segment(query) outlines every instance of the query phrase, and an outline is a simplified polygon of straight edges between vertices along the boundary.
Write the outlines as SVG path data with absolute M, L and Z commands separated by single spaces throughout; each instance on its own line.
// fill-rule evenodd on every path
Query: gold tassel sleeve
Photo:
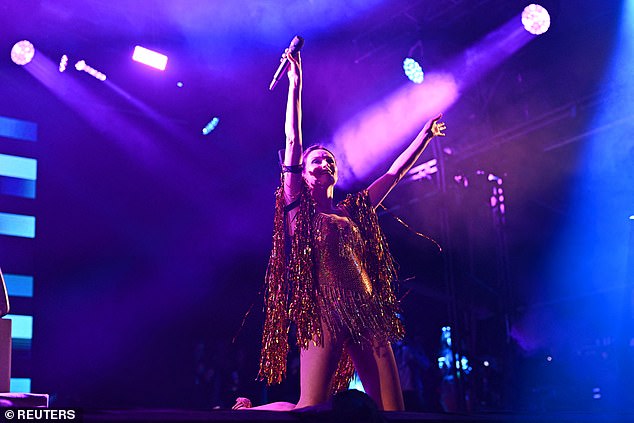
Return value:
M 287 310 L 289 290 L 285 273 L 285 251 L 284 202 L 283 188 L 279 187 L 276 192 L 276 199 L 273 234 L 273 243 L 265 278 L 265 293 L 264 304 L 265 320 L 263 330 L 260 366 L 258 380 L 266 380 L 267 384 L 281 383 L 286 373 L 286 359 L 289 348 L 288 342 L 289 322 Z
M 358 227 L 361 232 L 364 241 L 366 269 L 373 285 L 373 294 L 379 306 L 380 319 L 388 322 L 388 328 L 385 338 L 390 341 L 400 340 L 404 337 L 405 331 L 399 316 L 401 312 L 400 307 L 395 293 L 397 277 L 396 264 L 389 250 L 388 244 L 378 222 L 378 217 L 371 203 L 368 191 L 364 190 L 358 193 L 349 195 L 341 203 Z

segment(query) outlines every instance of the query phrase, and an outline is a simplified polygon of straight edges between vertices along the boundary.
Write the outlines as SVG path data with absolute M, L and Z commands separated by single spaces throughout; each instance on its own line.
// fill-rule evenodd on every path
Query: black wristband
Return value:
M 293 173 L 297 174 L 301 173 L 303 169 L 302 166 L 303 165 L 295 165 L 287 166 L 283 164 L 282 165 L 282 172 L 287 173 Z

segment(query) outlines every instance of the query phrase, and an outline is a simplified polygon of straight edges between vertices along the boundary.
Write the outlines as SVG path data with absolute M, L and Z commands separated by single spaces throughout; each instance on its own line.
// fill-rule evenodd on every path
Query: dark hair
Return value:
M 302 156 L 302 167 L 306 166 L 305 165 L 305 159 L 308 155 L 311 152 L 315 150 L 324 150 L 331 154 L 336 164 L 336 156 L 329 149 L 324 146 L 320 144 L 313 144 L 304 150 Z

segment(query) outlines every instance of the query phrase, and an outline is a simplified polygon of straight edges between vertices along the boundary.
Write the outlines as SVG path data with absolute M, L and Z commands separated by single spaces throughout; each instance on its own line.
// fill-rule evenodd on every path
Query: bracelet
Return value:
M 302 165 L 295 165 L 287 166 L 283 164 L 282 165 L 282 172 L 287 173 L 293 173 L 297 174 L 301 173 L 303 169 Z

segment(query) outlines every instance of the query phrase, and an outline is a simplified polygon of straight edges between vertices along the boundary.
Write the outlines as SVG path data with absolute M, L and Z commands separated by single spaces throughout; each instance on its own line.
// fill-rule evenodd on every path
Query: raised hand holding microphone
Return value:
M 273 90 L 290 64 L 288 56 L 292 55 L 299 52 L 303 46 L 305 40 L 300 36 L 295 36 L 291 42 L 288 48 L 286 49 L 279 66 L 277 70 L 274 75 L 269 87 L 269 90 Z

